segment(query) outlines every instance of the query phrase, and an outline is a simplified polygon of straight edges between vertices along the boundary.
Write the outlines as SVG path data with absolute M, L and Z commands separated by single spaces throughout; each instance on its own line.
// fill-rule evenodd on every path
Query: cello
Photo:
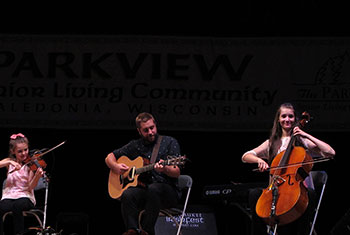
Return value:
M 268 187 L 264 189 L 256 204 L 256 213 L 261 218 L 270 226 L 284 225 L 292 222 L 299 218 L 305 211 L 308 205 L 308 192 L 303 183 L 303 181 L 309 173 L 313 166 L 311 157 L 302 146 L 295 146 L 296 137 L 292 134 L 289 144 L 285 150 L 276 155 L 271 164 L 270 171 L 270 183 Z M 310 119 L 310 114 L 303 112 L 302 117 L 298 125 L 301 129 Z M 304 162 L 307 164 L 298 164 Z

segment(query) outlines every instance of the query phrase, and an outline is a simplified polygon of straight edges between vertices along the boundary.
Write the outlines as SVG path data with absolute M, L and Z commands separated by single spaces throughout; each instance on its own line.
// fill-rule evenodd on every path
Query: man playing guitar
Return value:
M 105 161 L 112 173 L 122 176 L 129 172 L 131 166 L 121 161 L 118 161 L 118 158 L 127 156 L 131 161 L 141 156 L 144 160 L 145 164 L 151 162 L 151 156 L 154 155 L 155 161 L 154 168 L 148 172 L 142 173 L 138 179 L 138 185 L 134 187 L 129 187 L 124 190 L 120 197 L 122 215 L 124 222 L 127 231 L 122 235 L 131 235 L 135 234 L 150 235 L 154 234 L 154 227 L 156 223 L 160 209 L 172 207 L 176 205 L 179 198 L 179 192 L 177 188 L 177 179 L 180 174 L 180 167 L 176 165 L 165 165 L 161 163 L 167 160 L 167 156 L 180 156 L 180 146 L 175 138 L 168 136 L 162 136 L 158 135 L 156 122 L 153 116 L 148 113 L 140 113 L 136 118 L 136 125 L 140 138 L 136 140 L 132 140 L 127 144 L 115 150 L 107 155 Z M 138 227 L 139 211 L 145 210 L 141 222 L 141 228 Z M 156 149 L 156 156 L 153 149 Z

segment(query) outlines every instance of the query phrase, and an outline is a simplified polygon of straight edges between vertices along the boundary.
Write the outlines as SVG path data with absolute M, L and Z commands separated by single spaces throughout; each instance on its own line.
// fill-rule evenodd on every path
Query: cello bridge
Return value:
M 277 186 L 279 186 L 283 184 L 286 180 L 280 176 L 278 175 L 277 175 L 273 177 L 273 183 Z

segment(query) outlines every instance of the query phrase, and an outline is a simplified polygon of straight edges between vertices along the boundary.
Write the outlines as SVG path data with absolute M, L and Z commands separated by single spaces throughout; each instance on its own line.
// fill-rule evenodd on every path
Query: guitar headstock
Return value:
M 186 156 L 185 155 L 183 156 L 167 156 L 167 160 L 165 161 L 164 161 L 166 165 L 172 165 L 176 166 L 179 165 L 184 165 L 187 160 L 188 160 Z

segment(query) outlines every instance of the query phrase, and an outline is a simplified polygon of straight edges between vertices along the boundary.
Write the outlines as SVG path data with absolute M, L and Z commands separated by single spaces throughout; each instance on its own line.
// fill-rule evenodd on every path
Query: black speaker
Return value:
M 345 214 L 336 224 L 332 229 L 331 231 L 331 235 L 350 235 L 350 208 Z
M 181 235 L 218 235 L 217 230 L 216 223 L 215 214 L 206 208 L 202 207 L 198 207 L 194 208 L 188 208 L 185 214 L 182 225 L 181 230 Z M 176 224 L 171 217 L 165 216 L 159 216 L 156 224 L 155 229 L 156 235 L 172 234 L 176 234 L 178 228 Z M 175 216 L 176 221 L 180 224 L 181 216 Z

